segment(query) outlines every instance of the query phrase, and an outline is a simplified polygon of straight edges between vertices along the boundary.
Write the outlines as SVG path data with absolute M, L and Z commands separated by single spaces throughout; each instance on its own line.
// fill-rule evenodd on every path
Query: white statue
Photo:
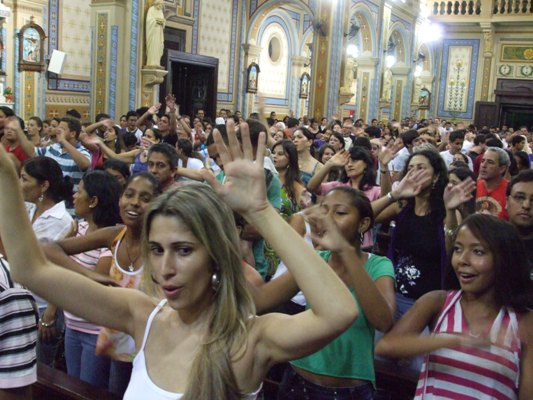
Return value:
M 160 67 L 162 57 L 164 48 L 164 32 L 165 20 L 163 12 L 163 0 L 155 0 L 152 6 L 148 10 L 146 17 L 146 51 L 147 57 L 146 66 Z
M 351 58 L 353 57 L 348 57 L 345 62 L 345 67 L 343 80 L 341 90 L 343 91 L 350 92 L 352 84 L 355 78 L 356 68 L 356 64 L 355 59 Z
M 392 88 L 392 73 L 390 69 L 387 69 L 384 73 L 383 82 L 382 93 L 382 97 L 381 95 L 382 100 L 390 101 L 391 100 Z
M 414 86 L 412 96 L 412 103 L 414 104 L 418 102 L 419 104 L 420 100 L 420 92 L 422 88 L 422 82 L 420 78 L 418 77 L 416 77 L 414 81 Z

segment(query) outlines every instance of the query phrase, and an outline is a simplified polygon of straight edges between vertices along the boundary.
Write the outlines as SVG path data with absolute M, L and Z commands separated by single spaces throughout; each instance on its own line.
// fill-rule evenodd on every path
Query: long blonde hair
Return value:
M 187 389 L 182 400 L 212 399 L 227 400 L 242 399 L 242 394 L 239 389 L 233 372 L 232 363 L 237 355 L 243 350 L 247 340 L 250 317 L 255 315 L 255 306 L 247 289 L 243 272 L 240 248 L 232 211 L 216 195 L 211 188 L 203 184 L 193 183 L 170 191 L 158 197 L 152 204 L 145 218 L 142 249 L 145 265 L 143 272 L 147 292 L 152 295 L 160 295 L 158 288 L 152 281 L 152 270 L 148 255 L 148 240 L 152 221 L 157 214 L 177 218 L 188 227 L 205 248 L 212 260 L 212 264 L 220 279 L 219 289 L 213 292 L 214 307 L 209 325 L 209 332 L 196 357 L 190 372 Z

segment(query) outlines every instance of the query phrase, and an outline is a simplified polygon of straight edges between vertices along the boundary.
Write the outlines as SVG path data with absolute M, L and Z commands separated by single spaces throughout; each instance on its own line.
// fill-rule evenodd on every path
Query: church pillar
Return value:
M 319 119 L 324 116 L 330 117 L 335 111 L 337 106 L 339 81 L 341 56 L 342 50 L 342 12 L 343 2 L 335 2 L 328 0 L 319 0 L 317 8 L 313 49 L 313 62 L 311 86 L 310 116 Z
M 304 72 L 308 72 L 305 66 L 309 58 L 302 56 L 292 56 L 292 66 L 293 76 L 291 77 L 293 84 L 291 90 L 292 95 L 290 101 L 289 105 L 289 109 L 294 111 L 294 116 L 300 116 L 307 115 L 306 103 L 307 99 L 302 99 L 299 97 L 300 91 L 300 78 Z M 311 80 L 313 79 L 311 76 Z
M 402 117 L 402 107 L 404 96 L 408 94 L 409 91 L 407 90 L 408 80 L 410 69 L 411 68 L 403 66 L 401 67 L 396 67 L 392 66 L 391 70 L 393 78 L 392 81 L 391 114 L 392 118 L 399 121 Z
M 254 62 L 258 64 L 261 47 L 256 45 L 250 44 L 243 44 L 244 54 L 244 70 L 240 72 L 243 74 L 242 80 L 244 83 L 243 87 L 243 91 L 244 101 L 242 102 L 243 106 L 242 115 L 247 116 L 252 112 L 256 110 L 254 108 L 254 104 L 256 93 L 247 93 L 247 69 L 250 64 Z M 258 90 L 260 93 L 262 88 L 258 86 Z
M 484 51 L 483 74 L 481 96 L 481 101 L 489 101 L 489 87 L 491 79 L 491 75 L 492 59 L 494 54 L 493 51 L 494 28 L 490 22 L 488 23 L 479 23 L 482 29 L 483 35 Z
M 371 94 L 371 83 L 376 81 L 376 67 L 379 61 L 377 58 L 366 57 L 357 59 L 357 80 L 358 84 L 356 96 L 356 105 L 358 112 L 355 117 L 360 118 L 364 121 L 372 117 L 370 114 L 370 110 L 372 105 L 370 100 Z
M 128 110 L 139 106 L 135 91 L 137 85 L 139 64 L 137 56 L 142 42 L 139 36 L 139 24 L 142 16 L 141 5 L 141 0 L 112 0 L 104 2 L 97 0 L 92 0 L 91 4 L 92 36 L 91 95 L 91 113 L 93 117 L 97 114 L 102 112 L 110 114 L 114 118 L 118 118 Z M 131 27 L 126 21 L 131 22 Z

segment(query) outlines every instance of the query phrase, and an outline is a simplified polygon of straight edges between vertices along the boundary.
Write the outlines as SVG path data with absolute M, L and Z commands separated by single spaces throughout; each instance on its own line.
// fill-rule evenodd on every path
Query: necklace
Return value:
M 128 259 L 130 263 L 127 269 L 130 272 L 134 272 L 135 268 L 135 263 L 138 259 L 140 255 L 140 252 L 138 252 L 136 256 L 132 259 L 131 255 L 130 254 L 130 249 L 128 243 L 127 236 L 124 237 L 125 240 L 126 252 Z

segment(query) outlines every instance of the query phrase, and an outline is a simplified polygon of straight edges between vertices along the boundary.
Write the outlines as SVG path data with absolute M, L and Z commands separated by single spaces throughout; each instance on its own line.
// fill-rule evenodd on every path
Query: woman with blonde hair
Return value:
M 45 259 L 37 244 L 25 215 L 15 173 L 4 150 L 0 148 L 0 181 L 6 189 L 0 192 L 0 233 L 7 237 L 5 244 L 11 259 L 14 278 L 59 305 L 93 322 L 125 332 L 133 336 L 138 350 L 130 383 L 124 398 L 129 399 L 255 399 L 265 375 L 272 365 L 304 356 L 317 350 L 347 329 L 358 313 L 356 303 L 346 287 L 338 277 L 300 236 L 287 225 L 267 201 L 262 156 L 265 150 L 265 134 L 261 134 L 255 163 L 247 123 L 239 126 L 243 141 L 242 151 L 232 127 L 228 127 L 229 147 L 225 146 L 218 132 L 215 136 L 218 152 L 224 164 L 225 182 L 220 184 L 209 171 L 202 173 L 214 190 L 192 184 L 166 193 L 151 206 L 146 217 L 143 247 L 147 274 L 154 283 L 156 291 L 165 296 L 154 309 L 154 299 L 139 291 L 105 287 L 72 272 L 61 269 Z M 312 306 L 310 310 L 294 316 L 271 314 L 257 317 L 243 277 L 239 244 L 230 207 L 245 217 L 272 246 L 285 263 Z

